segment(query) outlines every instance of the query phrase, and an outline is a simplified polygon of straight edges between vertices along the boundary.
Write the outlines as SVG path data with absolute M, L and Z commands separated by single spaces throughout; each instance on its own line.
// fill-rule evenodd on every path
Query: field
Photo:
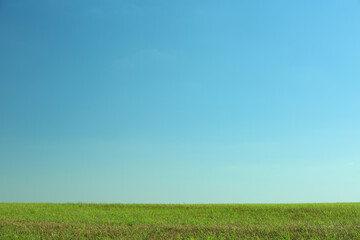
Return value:
M 139 204 L 32 204 L 0 203 L 0 239 L 360 239 L 360 203 L 312 204 L 259 204 L 179 205 L 165 204 L 161 205 Z

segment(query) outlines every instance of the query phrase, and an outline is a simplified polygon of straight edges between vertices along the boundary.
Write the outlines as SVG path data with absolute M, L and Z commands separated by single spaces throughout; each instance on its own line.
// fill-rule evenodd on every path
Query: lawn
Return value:
M 0 203 L 0 239 L 303 239 L 360 239 L 360 203 L 303 204 L 211 204 L 197 205 L 175 204 L 73 204 Z

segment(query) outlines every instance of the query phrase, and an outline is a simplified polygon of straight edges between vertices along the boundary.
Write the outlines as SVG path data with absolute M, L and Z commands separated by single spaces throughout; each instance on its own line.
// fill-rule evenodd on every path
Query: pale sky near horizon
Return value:
M 360 201 L 360 71 L 360 2 L 356 0 L 308 0 L 300 1 L 278 0 L 227 0 L 223 1 L 205 0 L 135 0 L 75 0 L 71 1 L 49 0 L 0 0 L 0 202 L 207 203 L 271 203 Z

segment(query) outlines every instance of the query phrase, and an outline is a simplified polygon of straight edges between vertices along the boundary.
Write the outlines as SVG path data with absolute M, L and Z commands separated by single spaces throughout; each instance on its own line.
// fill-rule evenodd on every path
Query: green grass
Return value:
M 178 205 L 114 204 L 30 204 L 0 203 L 0 239 L 360 239 L 360 203 L 312 204 L 268 204 Z

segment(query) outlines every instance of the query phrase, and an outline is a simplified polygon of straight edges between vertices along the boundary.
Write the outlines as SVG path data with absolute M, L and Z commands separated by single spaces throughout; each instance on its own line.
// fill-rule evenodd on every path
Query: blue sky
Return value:
M 355 0 L 288 1 L 284 0 L 203 1 L 81 0 L 68 1 L 52 0 L 0 0 L 0 202 L 108 202 L 131 203 L 250 203 L 273 202 L 331 202 L 359 200 L 360 140 L 360 43 L 360 2 Z

